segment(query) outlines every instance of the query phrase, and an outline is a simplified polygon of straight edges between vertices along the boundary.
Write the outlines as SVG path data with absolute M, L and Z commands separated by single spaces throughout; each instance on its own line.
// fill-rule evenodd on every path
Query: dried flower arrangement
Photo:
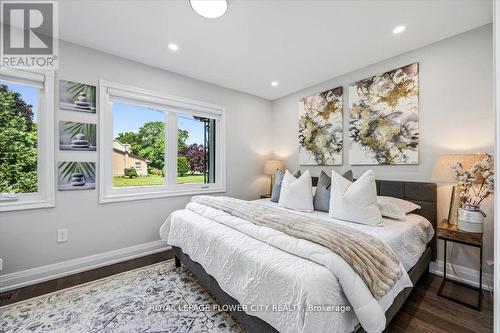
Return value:
M 469 170 L 465 170 L 460 162 L 457 162 L 451 167 L 455 175 L 458 180 L 458 184 L 461 190 L 460 199 L 462 205 L 467 204 L 479 207 L 485 198 L 489 197 L 494 191 L 494 167 L 492 155 L 488 153 L 484 153 L 485 157 L 484 159 L 473 164 L 473 165 Z

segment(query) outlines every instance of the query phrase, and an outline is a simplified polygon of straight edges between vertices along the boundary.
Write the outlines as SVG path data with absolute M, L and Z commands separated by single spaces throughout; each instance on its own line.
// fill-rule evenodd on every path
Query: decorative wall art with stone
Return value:
M 94 124 L 66 121 L 59 121 L 59 128 L 60 148 L 61 150 L 84 151 L 96 151 L 96 125 Z
M 73 190 L 95 189 L 96 185 L 95 178 L 95 162 L 69 162 L 59 162 L 58 167 L 58 189 L 62 191 Z
M 333 89 L 301 99 L 299 103 L 299 131 L 298 135 L 299 143 L 299 165 L 342 165 L 343 125 L 343 87 L 338 87 Z
M 397 69 L 356 82 L 349 87 L 349 103 L 350 107 L 349 134 L 350 141 L 349 160 L 351 165 L 364 165 L 383 164 L 387 165 L 402 164 L 419 164 L 419 96 L 418 63 L 414 63 Z
M 75 111 L 91 113 L 96 113 L 96 87 L 92 85 L 63 80 L 59 80 L 59 109 L 64 110 Z

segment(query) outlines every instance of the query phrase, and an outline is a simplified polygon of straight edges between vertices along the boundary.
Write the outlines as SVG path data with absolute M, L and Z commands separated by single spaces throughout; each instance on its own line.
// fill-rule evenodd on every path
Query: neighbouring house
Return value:
M 118 176 L 124 176 L 124 169 L 133 167 L 136 169 L 138 176 L 147 176 L 147 166 L 150 162 L 150 161 L 141 157 L 132 154 L 131 146 L 128 144 L 124 144 L 119 141 L 115 139 L 113 142 L 113 157 L 112 155 L 113 163 L 112 161 L 113 169 L 113 177 Z

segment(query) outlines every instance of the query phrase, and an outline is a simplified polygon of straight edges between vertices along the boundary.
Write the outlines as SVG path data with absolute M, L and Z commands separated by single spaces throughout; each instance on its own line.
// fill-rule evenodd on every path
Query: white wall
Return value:
M 365 171 L 372 168 L 378 179 L 430 181 L 436 156 L 445 153 L 493 151 L 494 139 L 493 63 L 492 24 L 474 30 L 369 66 L 287 96 L 273 102 L 273 149 L 275 157 L 284 160 L 287 167 L 293 170 L 298 169 L 298 102 L 300 98 L 335 87 L 344 86 L 344 166 L 333 168 L 339 171 L 352 169 L 355 176 L 359 176 Z M 414 62 L 420 62 L 420 164 L 416 166 L 349 166 L 348 161 L 348 85 L 353 82 Z M 488 215 L 485 228 L 485 259 L 493 259 L 493 215 L 492 200 L 488 200 L 484 206 Z M 478 261 L 477 249 L 468 249 L 456 253 L 454 263 L 476 269 Z M 438 193 L 438 219 L 446 218 L 449 204 L 449 187 L 440 186 Z M 321 169 L 330 171 L 331 167 L 302 167 L 310 169 L 313 175 L 319 175 Z M 441 243 L 439 251 L 443 251 Z
M 82 191 L 56 192 L 56 208 L 2 213 L 0 220 L 0 254 L 4 265 L 2 275 L 76 258 L 92 255 L 158 240 L 158 229 L 169 213 L 184 206 L 189 197 L 176 197 L 98 205 L 98 190 Z M 68 43 L 60 42 L 60 66 L 57 78 L 92 84 L 97 84 L 99 79 L 103 79 L 170 94 L 226 106 L 227 110 L 227 195 L 245 199 L 255 199 L 267 190 L 269 179 L 262 175 L 264 162 L 271 152 L 271 103 L 264 99 L 210 84 Z M 62 152 L 56 149 L 56 160 L 77 158 L 97 162 L 97 152 Z M 97 116 L 64 111 L 56 111 L 56 119 L 61 120 L 80 120 L 97 122 Z M 56 232 L 58 228 L 69 228 L 69 242 L 56 244 Z

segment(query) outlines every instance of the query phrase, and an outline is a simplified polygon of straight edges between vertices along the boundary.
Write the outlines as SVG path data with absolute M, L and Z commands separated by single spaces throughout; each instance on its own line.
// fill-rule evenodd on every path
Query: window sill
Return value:
M 125 193 L 109 194 L 100 196 L 99 201 L 100 204 L 112 203 L 115 202 L 132 201 L 150 199 L 163 198 L 167 197 L 188 196 L 210 194 L 218 193 L 222 193 L 226 192 L 226 187 L 212 187 L 214 188 L 200 189 L 190 189 L 170 191 L 163 191 L 143 193 Z
M 35 199 L 23 199 L 21 198 L 17 200 L 10 200 L 0 201 L 0 212 L 4 212 L 24 210 L 35 209 L 47 208 L 51 208 L 55 207 L 55 202 L 51 200 Z

